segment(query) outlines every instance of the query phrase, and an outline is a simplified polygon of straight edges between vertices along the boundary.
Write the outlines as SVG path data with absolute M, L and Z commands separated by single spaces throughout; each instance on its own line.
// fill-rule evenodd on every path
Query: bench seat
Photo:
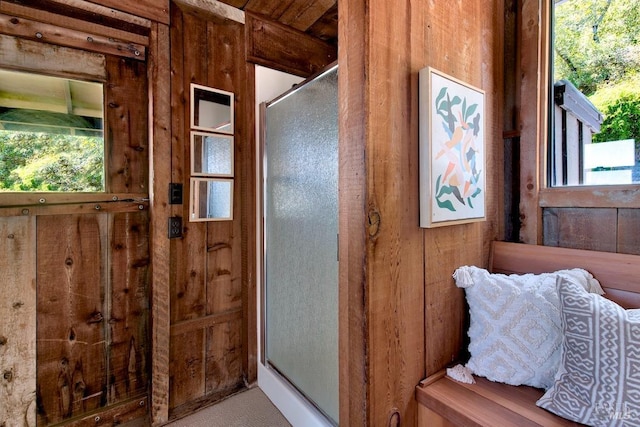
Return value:
M 542 390 L 524 386 L 513 386 L 492 382 L 476 376 L 476 384 L 464 384 L 448 378 L 444 370 L 428 377 L 416 387 L 415 396 L 418 403 L 418 426 L 423 427 L 482 426 L 490 427 L 525 426 L 578 426 L 582 425 L 557 416 L 538 407 L 534 404 L 543 394 Z M 551 272 L 567 268 L 584 268 L 600 281 L 606 297 L 626 308 L 640 308 L 640 256 L 636 255 L 502 242 L 492 242 L 488 270 L 494 273 L 515 274 Z
M 544 394 L 542 390 L 526 386 L 513 386 L 489 381 L 481 377 L 475 377 L 476 384 L 467 384 L 458 382 L 445 375 L 445 371 L 441 371 L 422 381 L 416 388 L 416 399 L 419 404 L 418 427 L 450 427 L 454 426 L 477 427 L 513 426 L 524 427 L 531 426 L 558 427 L 583 425 L 559 417 L 536 406 L 535 402 Z

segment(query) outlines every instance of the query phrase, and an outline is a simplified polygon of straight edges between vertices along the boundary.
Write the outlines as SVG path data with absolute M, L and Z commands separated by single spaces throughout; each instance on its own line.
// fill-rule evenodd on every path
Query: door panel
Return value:
M 266 361 L 285 377 L 326 415 L 334 421 L 338 420 L 338 290 L 337 233 L 338 229 L 337 198 L 338 159 L 337 116 L 337 67 L 268 105 L 266 111 L 265 171 L 265 244 Z
M 83 423 L 100 421 L 100 425 L 116 425 L 145 415 L 148 411 L 150 328 L 149 308 L 150 283 L 148 180 L 148 108 L 146 63 L 105 56 L 105 74 L 95 77 L 95 81 L 107 80 L 104 85 L 105 115 L 105 193 L 0 193 L 0 231 L 3 237 L 0 267 L 0 290 L 10 298 L 0 305 L 0 368 L 4 375 L 0 379 L 0 425 L 42 425 Z M 60 50 L 55 61 L 63 61 L 66 50 Z M 31 71 L 26 61 L 24 71 Z

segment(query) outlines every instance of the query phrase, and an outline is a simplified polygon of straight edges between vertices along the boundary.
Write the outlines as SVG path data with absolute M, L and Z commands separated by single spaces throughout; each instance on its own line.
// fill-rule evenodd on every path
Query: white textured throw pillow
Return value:
M 561 270 L 553 273 L 515 275 L 491 274 L 487 270 L 471 266 L 457 268 L 454 274 L 457 286 L 465 289 L 465 294 L 470 310 L 470 325 L 468 333 L 470 340 L 469 351 L 471 356 L 466 366 L 475 374 L 493 381 L 514 385 L 526 385 L 546 389 L 551 386 L 559 366 L 561 337 L 560 307 L 555 279 L 562 277 L 588 291 L 603 294 L 599 282 L 589 273 L 582 269 Z
M 640 309 L 624 309 L 614 302 L 599 296 L 586 293 L 581 287 L 560 278 L 558 284 L 563 332 L 561 363 L 553 385 L 536 404 L 565 418 L 592 426 L 627 427 L 640 425 Z

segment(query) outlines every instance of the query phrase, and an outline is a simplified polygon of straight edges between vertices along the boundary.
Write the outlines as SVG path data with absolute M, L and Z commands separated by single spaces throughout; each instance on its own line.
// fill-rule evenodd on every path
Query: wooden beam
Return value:
M 551 207 L 557 207 L 568 208 L 573 207 L 596 208 L 604 207 L 607 208 L 625 208 L 636 209 L 640 208 L 640 190 L 637 186 L 625 185 L 618 186 L 608 186 L 605 190 L 601 186 L 563 187 L 555 188 L 541 189 L 539 193 L 539 205 L 544 208 Z
M 5 68 L 21 71 L 30 71 L 64 77 L 75 78 L 83 80 L 106 81 L 105 57 L 101 54 L 63 47 L 54 46 L 50 44 L 16 38 L 11 36 L 0 34 L 0 65 Z M 42 60 L 47 57 L 47 61 Z M 81 68 L 78 64 L 82 64 Z
M 99 214 L 110 213 L 139 212 L 149 208 L 148 203 L 126 202 L 108 202 L 104 203 L 79 203 L 56 205 L 50 205 L 23 207 L 0 207 L 0 218 L 18 216 L 42 216 L 76 214 Z
M 2 192 L 0 195 L 0 206 L 7 207 L 53 206 L 54 205 L 77 204 L 89 204 L 94 203 L 99 204 L 125 202 L 146 203 L 146 194 L 142 193 L 79 193 L 61 192 L 39 193 L 24 192 L 20 193 L 10 193 Z
M 126 27 L 142 27 L 148 30 L 151 25 L 151 21 L 141 15 L 134 15 L 112 8 L 103 6 L 95 3 L 107 3 L 99 0 L 92 2 L 84 0 L 3 0 L 2 4 L 14 3 L 33 8 L 88 21 L 119 28 Z M 134 4 L 143 1 L 156 1 L 154 0 L 140 0 L 142 1 L 132 2 L 121 1 L 118 3 L 129 3 Z M 120 25 L 113 25 L 113 21 L 118 21 Z
M 245 15 L 242 10 L 216 0 L 174 0 L 175 3 L 185 12 L 207 19 L 207 18 L 215 20 L 229 20 L 243 24 L 245 24 Z
M 125 43 L 102 36 L 84 32 L 68 29 L 63 29 L 54 25 L 48 24 L 8 15 L 0 14 L 0 32 L 11 35 L 35 41 L 45 42 L 56 45 L 71 47 L 97 52 L 135 59 L 145 61 L 146 50 L 144 46 L 133 43 Z
M 151 423 L 155 426 L 164 424 L 168 421 L 169 401 L 170 294 L 169 266 L 170 262 L 170 245 L 167 236 L 167 221 L 169 216 L 168 187 L 171 180 L 171 105 L 170 32 L 168 26 L 161 24 L 153 24 L 151 29 L 148 73 L 150 108 L 149 156 L 151 216 L 150 229 L 151 264 L 151 300 L 152 322 L 151 371 L 152 378 L 151 391 Z
M 546 59 L 548 50 L 546 30 L 548 19 L 548 0 L 540 2 L 527 0 L 520 3 L 519 17 L 520 21 L 517 25 L 519 32 L 519 81 L 521 94 L 520 99 L 529 101 L 521 102 L 518 116 L 519 122 L 517 127 L 521 130 L 520 149 L 520 207 L 521 227 L 519 240 L 524 243 L 539 244 L 542 240 L 542 212 L 539 206 L 539 190 L 544 187 L 544 180 L 546 165 L 544 144 L 547 122 L 546 116 L 542 111 L 546 111 L 547 87 L 548 77 Z
M 337 47 L 299 31 L 252 13 L 246 13 L 246 32 L 247 60 L 256 64 L 304 77 L 308 77 L 321 71 L 328 65 L 337 60 Z
M 336 4 L 337 0 L 302 0 L 294 3 L 286 9 L 284 13 L 280 17 L 278 21 L 286 25 L 289 25 L 298 30 L 303 31 L 307 30 L 330 9 Z
M 8 2 L 0 2 L 0 12 L 7 15 L 25 18 L 41 22 L 54 23 L 58 26 L 84 32 L 96 34 L 111 38 L 143 45 L 148 46 L 149 41 L 147 35 L 142 34 L 138 34 L 130 30 L 123 29 L 120 21 L 113 20 L 112 25 L 104 25 L 82 19 L 84 15 L 79 15 L 79 17 L 72 17 L 59 14 L 51 11 L 38 9 Z M 148 29 L 144 32 L 148 34 Z M 117 25 L 117 29 L 114 25 Z
M 368 47 L 366 43 L 366 6 L 363 1 L 339 1 L 339 55 L 342 59 L 338 74 L 339 126 L 339 216 L 339 375 L 339 424 L 346 426 L 363 426 L 372 425 L 369 415 L 370 401 L 368 394 L 370 379 L 367 363 L 369 349 L 367 323 L 366 275 L 367 231 L 363 223 L 366 217 L 366 187 L 367 177 L 365 167 L 366 140 L 368 132 L 365 112 L 367 107 L 368 91 L 367 71 L 369 66 Z
M 89 0 L 93 3 L 130 13 L 137 16 L 146 18 L 164 24 L 169 24 L 169 0 L 137 0 L 133 1 L 113 0 Z

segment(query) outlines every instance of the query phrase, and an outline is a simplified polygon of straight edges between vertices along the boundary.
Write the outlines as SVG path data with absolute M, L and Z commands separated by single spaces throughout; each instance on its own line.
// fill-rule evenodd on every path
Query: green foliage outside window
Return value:
M 0 191 L 49 191 L 94 192 L 104 191 L 103 176 L 103 158 L 104 146 L 102 137 L 64 135 L 38 132 L 0 131 Z
M 640 3 L 636 0 L 569 0 L 556 4 L 554 11 L 554 80 L 566 79 L 572 82 L 603 114 L 605 118 L 599 134 L 594 135 L 594 142 L 612 141 L 624 139 L 635 139 L 637 145 L 640 141 L 640 128 L 638 124 L 640 117 Z

